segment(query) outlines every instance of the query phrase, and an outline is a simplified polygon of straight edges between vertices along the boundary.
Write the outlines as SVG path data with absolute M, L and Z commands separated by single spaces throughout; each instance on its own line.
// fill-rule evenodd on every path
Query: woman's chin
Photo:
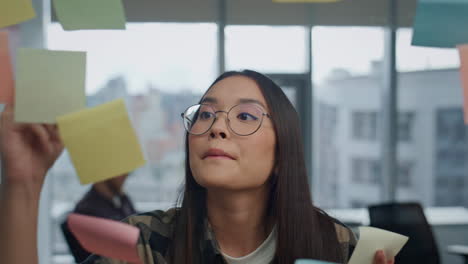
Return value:
M 199 177 L 195 177 L 195 181 L 202 186 L 207 189 L 219 189 L 234 190 L 238 190 L 242 187 L 238 185 L 243 183 L 239 181 L 239 177 L 235 177 L 234 175 L 224 175 L 220 173 L 214 176 L 204 177 L 197 178 Z

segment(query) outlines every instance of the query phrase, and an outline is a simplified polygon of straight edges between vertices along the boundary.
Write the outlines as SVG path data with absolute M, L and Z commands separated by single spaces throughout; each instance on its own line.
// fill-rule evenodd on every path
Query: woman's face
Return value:
M 275 156 L 275 134 L 272 122 L 269 118 L 265 116 L 261 126 L 254 134 L 246 136 L 240 136 L 234 133 L 227 125 L 227 113 L 218 112 L 216 121 L 208 132 L 202 135 L 189 135 L 189 160 L 192 173 L 197 183 L 206 188 L 211 188 L 235 190 L 244 190 L 258 188 L 265 184 L 274 167 Z M 265 100 L 256 82 L 244 76 L 233 76 L 224 79 L 212 86 L 202 100 L 203 103 L 211 105 L 215 111 L 228 111 L 234 106 L 246 100 L 256 101 L 265 113 L 270 113 Z M 228 154 L 231 158 L 216 156 L 206 156 L 208 152 L 212 154 L 219 150 Z

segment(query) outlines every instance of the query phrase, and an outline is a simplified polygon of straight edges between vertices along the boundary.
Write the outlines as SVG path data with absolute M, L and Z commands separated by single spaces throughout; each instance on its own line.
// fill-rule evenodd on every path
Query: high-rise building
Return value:
M 461 86 L 458 69 L 445 69 L 398 73 L 397 154 L 397 200 L 417 200 L 428 206 L 468 206 L 468 194 L 464 190 L 468 185 L 468 139 L 463 119 Z M 375 70 L 374 74 L 354 77 L 347 74 L 340 74 L 316 88 L 316 118 L 315 143 L 316 149 L 315 172 L 316 182 L 320 187 L 320 192 L 314 195 L 317 203 L 324 207 L 334 208 L 353 207 L 363 207 L 380 200 L 381 165 L 380 132 L 380 108 L 381 80 L 379 72 Z

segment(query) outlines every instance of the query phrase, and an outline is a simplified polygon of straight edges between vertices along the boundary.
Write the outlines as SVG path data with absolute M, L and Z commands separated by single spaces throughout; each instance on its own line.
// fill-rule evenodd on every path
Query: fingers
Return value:
M 55 142 L 56 142 L 60 141 L 60 137 L 59 137 L 57 129 L 54 125 L 48 124 L 44 124 L 43 126 L 47 131 L 51 140 Z
M 385 254 L 383 251 L 384 250 L 379 250 L 375 253 L 374 260 L 374 264 L 387 264 Z
M 56 154 L 58 154 L 63 150 L 64 146 L 62 141 L 60 137 L 59 131 L 57 125 L 46 124 L 48 125 L 44 125 L 47 130 L 54 145 L 56 152 L 59 152 Z
M 12 121 L 13 119 L 13 106 L 11 104 L 7 104 L 1 114 L 1 122 L 3 123 L 7 121 Z
M 47 151 L 49 153 L 53 151 L 53 149 L 50 142 L 51 141 L 51 137 L 48 132 L 44 125 L 36 124 L 28 124 L 29 127 L 33 133 L 35 137 L 39 142 L 40 147 Z
M 56 154 L 60 154 L 63 149 L 63 144 L 60 138 L 57 126 L 50 124 L 36 124 L 16 123 L 14 120 L 14 106 L 11 104 L 7 104 L 1 114 L 1 118 L 0 127 L 4 125 L 7 130 L 13 129 L 14 130 L 23 130 L 21 131 L 29 130 L 33 134 L 34 138 L 38 140 L 39 146 L 48 152 Z
M 13 104 L 5 104 L 5 108 L 4 108 L 3 112 L 7 112 L 9 113 L 13 112 Z
M 374 264 L 395 264 L 395 260 L 396 259 L 392 258 L 387 259 L 387 258 L 384 251 L 382 250 L 377 250 L 374 257 Z

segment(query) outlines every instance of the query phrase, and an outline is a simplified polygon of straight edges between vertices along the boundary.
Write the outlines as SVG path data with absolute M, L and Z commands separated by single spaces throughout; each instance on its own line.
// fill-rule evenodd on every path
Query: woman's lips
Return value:
M 229 159 L 234 160 L 235 158 L 231 155 L 223 150 L 222 149 L 210 148 L 208 151 L 207 150 L 203 156 L 203 159 L 208 158 L 218 158 Z
M 206 159 L 224 159 L 233 160 L 233 159 L 227 156 L 211 155 L 209 155 L 204 158 Z

